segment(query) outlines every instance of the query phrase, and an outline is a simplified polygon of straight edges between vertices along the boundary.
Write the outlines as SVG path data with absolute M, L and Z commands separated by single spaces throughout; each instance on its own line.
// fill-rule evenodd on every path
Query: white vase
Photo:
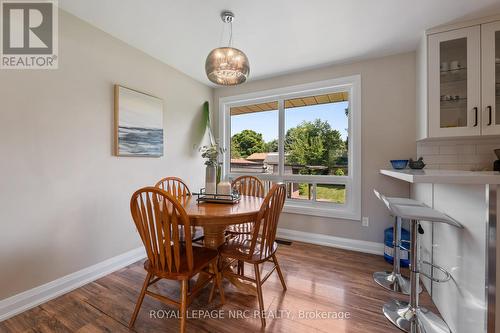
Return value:
M 216 192 L 216 181 L 217 169 L 215 166 L 211 166 L 207 165 L 206 168 L 205 190 L 206 193 L 211 194 L 215 194 Z

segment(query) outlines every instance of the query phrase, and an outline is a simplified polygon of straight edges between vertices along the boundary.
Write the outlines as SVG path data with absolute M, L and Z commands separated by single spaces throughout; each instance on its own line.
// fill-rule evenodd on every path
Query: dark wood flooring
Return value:
M 196 299 L 189 309 L 188 332 L 225 332 L 230 333 L 247 332 L 298 332 L 379 333 L 401 332 L 385 319 L 381 311 L 383 303 L 391 298 L 404 299 L 408 298 L 387 292 L 376 285 L 371 278 L 373 272 L 392 268 L 379 256 L 295 242 L 291 245 L 279 245 L 278 256 L 289 289 L 283 293 L 278 277 L 274 273 L 263 286 L 265 306 L 272 318 L 268 318 L 266 330 L 261 330 L 259 319 L 252 316 L 254 310 L 259 309 L 256 296 L 242 294 L 225 282 L 226 304 L 221 307 L 218 295 L 211 304 L 207 304 L 209 291 L 209 285 Z M 157 316 L 173 314 L 170 307 L 146 296 L 134 328 L 130 331 L 127 326 L 145 275 L 142 262 L 138 262 L 60 297 L 0 323 L 0 332 L 143 332 L 179 332 L 179 321 L 174 318 L 151 318 L 150 311 L 163 310 L 163 312 L 155 312 Z M 171 296 L 177 295 L 180 288 L 177 282 L 163 281 L 155 285 L 156 289 Z M 421 297 L 421 303 L 434 309 L 428 295 L 424 292 Z M 315 318 L 301 318 L 300 314 L 314 314 Z M 216 314 L 220 318 L 193 318 Z M 246 318 L 229 318 L 238 314 Z M 253 273 L 248 265 L 245 273 Z M 317 316 L 330 317 L 321 319 Z

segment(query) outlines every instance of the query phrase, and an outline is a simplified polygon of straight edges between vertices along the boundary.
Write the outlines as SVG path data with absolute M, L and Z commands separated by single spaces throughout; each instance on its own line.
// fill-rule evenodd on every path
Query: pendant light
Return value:
M 236 85 L 243 83 L 246 81 L 249 74 L 249 62 L 247 56 L 240 50 L 232 47 L 232 23 L 234 19 L 234 14 L 229 11 L 224 11 L 221 15 L 222 21 L 230 26 L 230 32 L 229 45 L 226 47 L 220 47 L 212 50 L 207 57 L 205 65 L 206 74 L 209 80 L 215 84 L 227 86 Z

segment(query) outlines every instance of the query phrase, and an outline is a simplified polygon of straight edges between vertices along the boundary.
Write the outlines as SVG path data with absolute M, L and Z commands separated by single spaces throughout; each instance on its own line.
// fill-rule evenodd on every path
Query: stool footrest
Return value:
M 441 279 L 437 278 L 434 277 L 424 272 L 420 272 L 420 274 L 426 277 L 435 282 L 440 283 L 446 282 L 450 280 L 451 279 L 451 275 L 447 270 L 442 267 L 438 265 L 433 264 L 427 261 L 423 261 L 420 263 L 431 266 L 432 269 L 437 269 L 443 273 L 445 277 Z

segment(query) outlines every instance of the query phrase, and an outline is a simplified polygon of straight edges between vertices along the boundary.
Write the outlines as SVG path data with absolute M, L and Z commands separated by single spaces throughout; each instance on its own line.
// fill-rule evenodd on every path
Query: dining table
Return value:
M 196 196 L 188 196 L 182 199 L 180 202 L 189 217 L 191 226 L 202 227 L 204 232 L 204 246 L 208 248 L 217 249 L 226 241 L 226 228 L 231 225 L 250 222 L 255 222 L 263 201 L 263 198 L 252 196 L 241 195 L 239 201 L 235 203 L 223 203 L 198 201 Z M 240 279 L 229 276 L 225 278 L 240 291 L 249 294 L 256 294 L 256 287 L 249 283 Z M 201 282 L 205 278 L 201 272 L 197 282 Z

